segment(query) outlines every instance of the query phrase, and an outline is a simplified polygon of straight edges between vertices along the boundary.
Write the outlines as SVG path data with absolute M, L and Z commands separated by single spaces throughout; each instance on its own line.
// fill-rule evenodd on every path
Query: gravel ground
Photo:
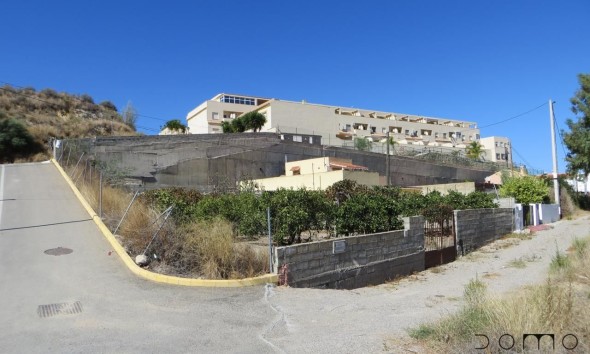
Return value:
M 427 270 L 392 283 L 353 290 L 298 289 L 285 287 L 266 288 L 265 299 L 276 313 L 274 321 L 262 337 L 276 350 L 288 353 L 336 352 L 341 353 L 376 352 L 404 353 L 419 352 L 409 337 L 406 330 L 422 323 L 434 321 L 461 307 L 464 287 L 470 280 L 477 277 L 486 283 L 491 294 L 505 293 L 526 285 L 542 283 L 546 280 L 550 262 L 557 249 L 564 251 L 569 247 L 574 237 L 584 237 L 590 235 L 590 216 L 585 214 L 574 220 L 565 220 L 554 223 L 552 229 L 537 232 L 529 239 L 523 240 L 510 238 L 497 241 L 450 264 Z

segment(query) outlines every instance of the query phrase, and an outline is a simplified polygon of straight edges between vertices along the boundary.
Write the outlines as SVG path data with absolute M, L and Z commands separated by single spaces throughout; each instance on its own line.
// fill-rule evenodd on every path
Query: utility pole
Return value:
M 561 214 L 560 206 L 559 191 L 558 175 L 557 154 L 556 142 L 555 127 L 555 121 L 553 109 L 553 102 L 550 98 L 549 103 L 550 114 L 551 132 L 552 153 L 553 163 L 553 183 L 554 189 L 555 203 L 559 206 L 560 214 Z
M 386 175 L 387 181 L 386 185 L 389 186 L 390 186 L 390 133 L 389 128 L 386 135 L 386 143 L 387 147 L 386 152 L 387 150 L 386 165 Z

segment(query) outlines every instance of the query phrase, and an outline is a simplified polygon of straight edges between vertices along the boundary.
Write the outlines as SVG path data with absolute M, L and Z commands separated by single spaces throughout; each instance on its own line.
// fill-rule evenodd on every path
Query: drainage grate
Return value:
M 73 303 L 64 303 L 44 305 L 39 305 L 37 311 L 39 317 L 44 318 L 56 316 L 61 315 L 70 315 L 77 314 L 82 312 L 82 306 L 80 301 L 77 301 Z
M 46 254 L 49 255 L 57 256 L 69 254 L 73 252 L 73 250 L 68 248 L 58 247 L 57 248 L 49 249 L 43 252 Z

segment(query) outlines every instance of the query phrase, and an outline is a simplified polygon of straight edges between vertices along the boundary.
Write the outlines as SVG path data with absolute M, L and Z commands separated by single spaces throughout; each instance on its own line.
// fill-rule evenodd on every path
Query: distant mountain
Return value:
M 12 118 L 23 122 L 33 137 L 49 149 L 49 141 L 51 137 L 62 138 L 78 138 L 98 136 L 127 135 L 137 135 L 134 125 L 136 116 L 134 112 L 119 113 L 115 105 L 111 101 L 106 101 L 96 104 L 91 96 L 85 94 L 75 95 L 56 91 L 52 89 L 37 91 L 33 88 L 17 88 L 7 85 L 0 87 L 0 119 Z

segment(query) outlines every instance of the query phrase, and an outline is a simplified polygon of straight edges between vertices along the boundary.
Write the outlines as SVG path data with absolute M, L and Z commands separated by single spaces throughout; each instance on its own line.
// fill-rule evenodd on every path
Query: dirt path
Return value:
M 590 235 L 590 216 L 586 215 L 574 220 L 565 220 L 552 224 L 552 229 L 538 232 L 528 240 L 512 239 L 499 240 L 450 264 L 428 270 L 393 283 L 348 291 L 340 290 L 298 289 L 282 287 L 272 289 L 267 295 L 267 300 L 278 313 L 273 329 L 265 335 L 266 339 L 287 353 L 314 352 L 328 352 L 349 353 L 372 352 L 410 353 L 412 348 L 405 345 L 408 341 L 407 329 L 422 323 L 434 321 L 448 313 L 456 310 L 461 306 L 464 287 L 470 280 L 476 277 L 486 282 L 491 295 L 505 293 L 528 284 L 542 283 L 547 277 L 549 264 L 557 249 L 563 252 L 569 247 L 574 237 L 584 237 Z

